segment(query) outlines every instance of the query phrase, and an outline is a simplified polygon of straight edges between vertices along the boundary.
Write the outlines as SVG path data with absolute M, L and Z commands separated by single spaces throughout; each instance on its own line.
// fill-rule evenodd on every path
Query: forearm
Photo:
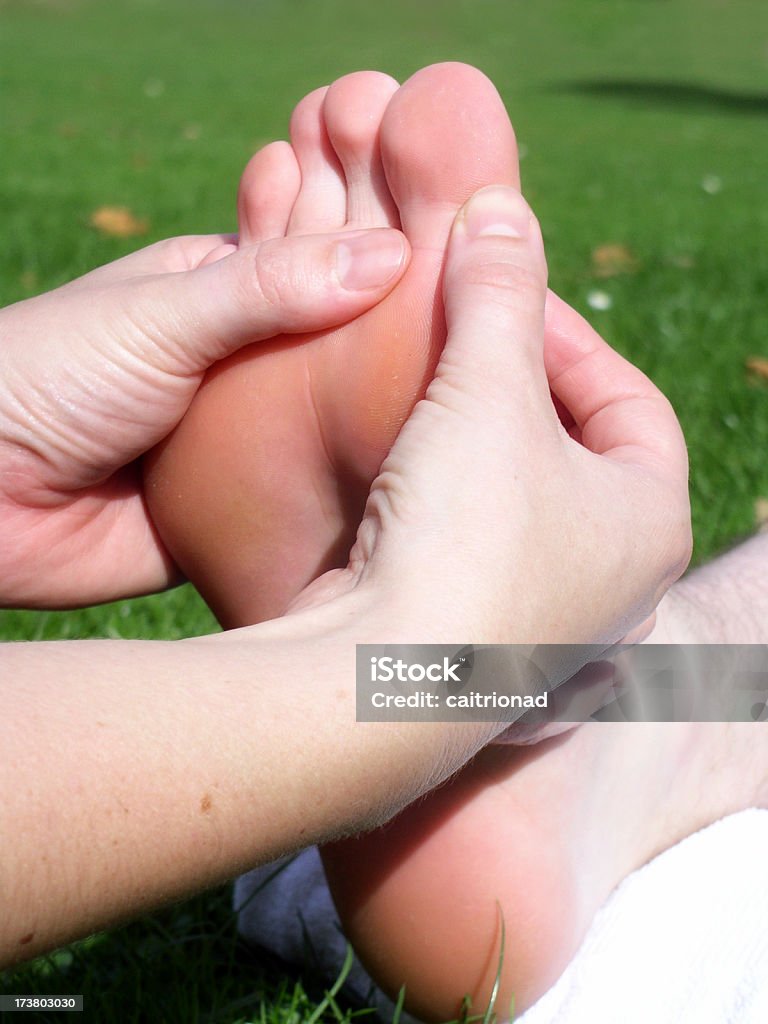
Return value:
M 747 644 L 768 642 L 768 534 L 759 534 L 686 576 L 674 586 L 661 603 L 657 613 L 657 626 L 646 641 L 650 643 L 714 643 Z
M 374 639 L 362 628 L 327 623 L 328 613 L 312 613 L 221 636 L 175 643 L 103 641 L 8 645 L 1 650 L 4 705 L 0 736 L 4 756 L 0 768 L 0 885 L 4 906 L 0 921 L 0 964 L 30 955 L 216 882 L 289 850 L 381 822 L 464 763 L 487 739 L 492 726 L 355 724 L 354 697 L 355 643 Z

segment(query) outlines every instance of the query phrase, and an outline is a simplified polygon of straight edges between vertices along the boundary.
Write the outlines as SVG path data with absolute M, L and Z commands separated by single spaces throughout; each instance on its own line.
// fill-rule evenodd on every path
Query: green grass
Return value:
M 338 0 L 0 0 L 0 213 L 5 232 L 0 253 L 0 302 L 7 303 L 44 290 L 129 250 L 133 243 L 105 238 L 87 228 L 89 214 L 102 204 L 126 205 L 151 223 L 147 241 L 177 233 L 233 229 L 237 174 L 256 145 L 285 133 L 289 111 L 303 93 L 348 71 L 373 66 L 401 78 L 425 63 L 452 58 L 474 62 L 494 79 L 507 103 L 522 145 L 524 185 L 545 227 L 553 286 L 657 381 L 678 409 L 690 444 L 696 559 L 702 560 L 754 528 L 754 499 L 768 496 L 768 389 L 744 375 L 748 355 L 768 355 L 768 210 L 764 184 L 768 154 L 764 0 L 536 0 L 393 0 L 383 5 Z M 308 1021 L 313 1003 L 273 968 L 258 976 L 234 938 L 226 892 L 220 891 L 90 942 L 3 981 L 18 988 L 89 992 L 89 1019 L 132 1021 Z M 107 636 L 173 637 L 209 631 L 213 621 L 189 587 L 168 595 L 67 614 L 1 613 L 1 639 Z M 591 271 L 591 251 L 605 242 L 626 245 L 637 262 L 633 272 L 601 280 Z M 587 296 L 597 288 L 609 294 L 611 309 L 591 312 Z

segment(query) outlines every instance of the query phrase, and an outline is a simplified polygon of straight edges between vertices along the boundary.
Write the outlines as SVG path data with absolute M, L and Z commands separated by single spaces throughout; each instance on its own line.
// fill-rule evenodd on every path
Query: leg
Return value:
M 657 613 L 657 626 L 647 643 L 698 643 L 745 644 L 768 643 L 768 534 L 762 533 L 741 544 L 709 564 L 694 571 L 677 583 L 661 603 Z
M 281 614 L 298 591 L 315 576 L 346 561 L 370 484 L 402 424 L 430 380 L 444 340 L 439 284 L 443 251 L 455 212 L 467 197 L 483 184 L 517 182 L 516 142 L 504 108 L 492 84 L 475 69 L 449 63 L 421 70 L 395 94 L 395 82 L 373 72 L 353 75 L 307 97 L 297 108 L 292 123 L 293 152 L 279 144 L 249 168 L 240 203 L 242 227 L 247 236 L 401 224 L 412 245 L 414 257 L 404 279 L 383 303 L 348 326 L 313 338 L 294 338 L 242 351 L 211 370 L 183 423 L 148 463 L 147 478 L 152 514 L 172 554 L 228 627 Z

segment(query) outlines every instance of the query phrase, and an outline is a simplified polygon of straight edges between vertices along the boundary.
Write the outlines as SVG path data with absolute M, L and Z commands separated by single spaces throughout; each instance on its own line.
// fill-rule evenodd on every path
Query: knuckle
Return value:
M 258 307 L 265 321 L 286 324 L 295 310 L 297 303 L 295 299 L 306 291 L 302 286 L 288 247 L 265 244 L 257 248 L 244 263 L 239 280 L 241 303 L 252 312 Z
M 290 295 L 293 272 L 286 253 L 281 249 L 276 249 L 262 245 L 255 255 L 253 262 L 253 285 L 265 305 L 274 308 L 281 308 Z
M 688 567 L 693 551 L 693 537 L 691 528 L 690 515 L 681 511 L 679 515 L 668 517 L 666 523 L 659 524 L 655 535 L 659 543 L 660 563 L 662 582 L 662 590 L 665 590 L 680 578 Z
M 693 553 L 693 536 L 691 527 L 690 518 L 680 523 L 677 529 L 674 545 L 676 557 L 673 569 L 676 579 L 684 573 L 687 568 Z
M 545 290 L 545 282 L 540 274 L 533 268 L 500 258 L 494 258 L 469 266 L 466 271 L 465 281 L 468 287 L 482 290 L 488 293 L 488 297 L 505 304 L 509 303 L 517 305 L 521 298 L 540 299 Z

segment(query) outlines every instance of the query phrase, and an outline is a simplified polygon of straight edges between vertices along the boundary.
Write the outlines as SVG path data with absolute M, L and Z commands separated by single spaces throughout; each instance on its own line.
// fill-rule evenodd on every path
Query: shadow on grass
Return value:
M 606 79 L 602 80 L 575 80 L 552 84 L 550 91 L 594 96 L 609 99 L 623 99 L 647 107 L 665 107 L 687 112 L 713 112 L 752 116 L 768 115 L 768 93 L 739 92 L 695 84 L 667 81 L 644 81 L 624 79 Z

